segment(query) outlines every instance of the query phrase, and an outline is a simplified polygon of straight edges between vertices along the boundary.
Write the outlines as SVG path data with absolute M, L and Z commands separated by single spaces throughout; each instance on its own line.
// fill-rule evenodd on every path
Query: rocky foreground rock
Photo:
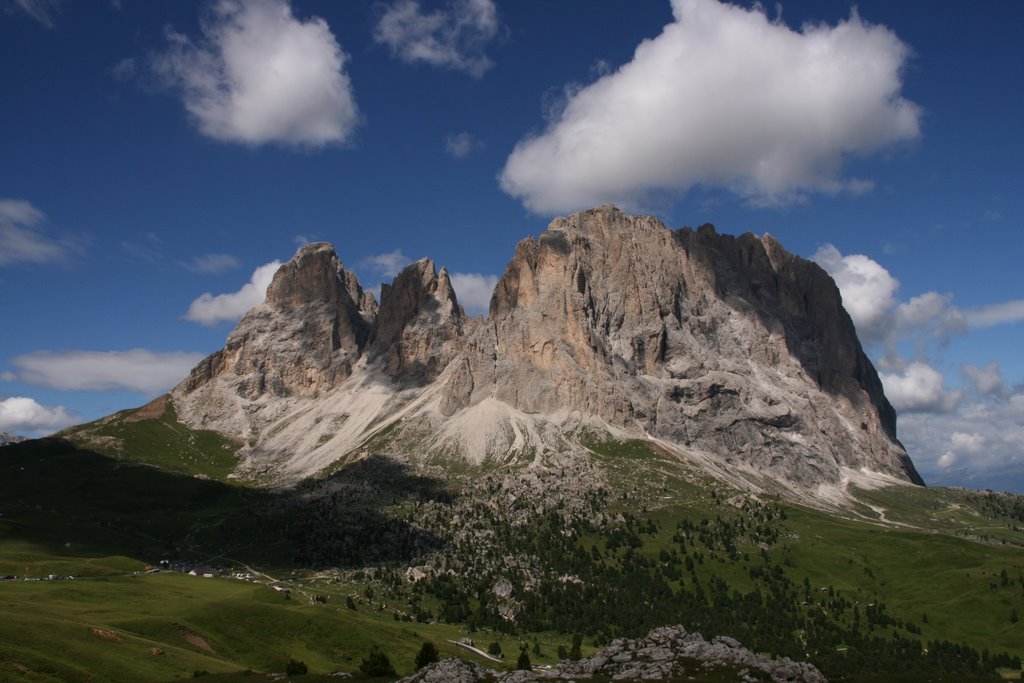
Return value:
M 382 289 L 379 307 L 327 244 L 306 245 L 275 274 L 264 304 L 247 313 L 222 349 L 205 360 L 171 394 L 180 418 L 194 427 L 215 429 L 242 442 L 240 473 L 286 483 L 372 450 L 482 462 L 517 460 L 543 464 L 548 453 L 584 449 L 588 440 L 638 438 L 654 441 L 667 453 L 702 464 L 718 476 L 779 483 L 799 492 L 842 486 L 854 473 L 869 472 L 896 481 L 922 483 L 896 435 L 896 420 L 876 372 L 862 350 L 833 280 L 817 265 L 786 252 L 772 236 L 721 236 L 710 226 L 672 231 L 652 217 L 630 216 L 609 205 L 556 220 L 538 237 L 521 241 L 494 291 L 487 319 L 466 317 L 446 272 L 427 259 L 416 261 Z
M 718 667 L 729 666 L 736 669 L 737 681 L 748 682 L 761 681 L 813 683 L 823 683 L 827 680 L 815 666 L 804 662 L 795 662 L 787 658 L 773 659 L 752 653 L 732 638 L 719 636 L 707 641 L 698 633 L 688 633 L 682 625 L 654 629 L 643 639 L 618 639 L 593 656 L 577 661 L 564 660 L 550 670 L 517 671 L 501 673 L 458 658 L 447 659 L 428 666 L 398 683 L 525 683 L 531 681 L 551 681 L 586 680 L 601 676 L 602 680 L 627 681 L 700 680 L 703 673 Z

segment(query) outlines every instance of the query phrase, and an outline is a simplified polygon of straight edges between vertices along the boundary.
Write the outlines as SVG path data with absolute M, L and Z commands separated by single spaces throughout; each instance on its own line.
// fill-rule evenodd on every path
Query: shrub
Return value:
M 569 654 L 569 659 L 576 661 L 580 660 L 582 656 L 581 650 L 582 640 L 578 634 L 574 634 L 572 641 L 572 645 Z
M 395 671 L 387 655 L 380 650 L 377 646 L 373 646 L 365 659 L 363 659 L 359 667 L 360 671 L 369 676 L 384 676 L 395 675 Z
M 288 662 L 285 668 L 285 673 L 288 675 L 304 675 L 308 673 L 308 667 L 304 662 L 291 658 Z
M 415 666 L 416 670 L 421 669 L 430 664 L 439 661 L 439 652 L 434 644 L 429 641 L 425 641 L 415 659 Z

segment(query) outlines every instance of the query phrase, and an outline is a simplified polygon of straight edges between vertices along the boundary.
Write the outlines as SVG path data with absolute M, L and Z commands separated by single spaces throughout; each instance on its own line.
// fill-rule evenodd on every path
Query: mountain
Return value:
M 493 293 L 487 318 L 468 318 L 459 304 L 447 271 L 426 258 L 411 264 L 382 289 L 379 307 L 327 243 L 306 244 L 275 276 L 263 304 L 246 313 L 221 350 L 202 361 L 169 395 L 179 420 L 194 429 L 212 430 L 241 444 L 236 475 L 267 483 L 291 483 L 373 452 L 405 454 L 423 461 L 452 460 L 479 464 L 514 462 L 546 464 L 558 453 L 588 452 L 596 443 L 637 439 L 748 489 L 775 489 L 837 501 L 848 483 L 923 484 L 896 435 L 896 419 L 874 368 L 865 355 L 833 281 L 818 265 L 787 253 L 771 235 L 720 236 L 711 225 L 672 231 L 652 217 L 627 215 L 610 205 L 554 220 L 540 236 L 520 241 Z
M 6 433 L 7 432 L 0 432 L 0 446 L 5 445 L 17 443 L 26 440 L 26 437 L 23 437 Z
M 496 287 L 487 319 L 465 316 L 446 271 L 425 258 L 409 266 L 373 299 L 326 244 L 307 245 L 276 273 L 264 303 L 246 314 L 224 344 L 167 396 L 45 439 L 5 446 L 0 461 L 0 587 L 10 619 L 0 620 L 0 680 L 32 681 L 43 671 L 62 680 L 175 680 L 208 672 L 218 680 L 249 680 L 250 674 L 308 667 L 312 677 L 354 672 L 385 654 L 399 675 L 414 675 L 425 643 L 493 670 L 450 662 L 424 672 L 421 680 L 451 680 L 465 670 L 487 680 L 523 659 L 552 668 L 546 674 L 505 671 L 500 680 L 644 679 L 656 675 L 707 681 L 791 679 L 962 681 L 1019 676 L 1024 608 L 1024 497 L 923 486 L 896 435 L 895 418 L 831 280 L 818 266 L 786 253 L 771 236 L 719 236 L 711 226 L 671 231 L 657 221 L 604 207 L 554 221 L 539 237 L 522 240 Z

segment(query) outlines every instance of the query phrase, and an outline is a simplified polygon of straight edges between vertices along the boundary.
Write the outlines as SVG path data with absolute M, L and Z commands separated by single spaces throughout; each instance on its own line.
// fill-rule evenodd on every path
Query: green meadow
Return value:
M 166 412 L 157 419 L 92 425 L 87 447 L 60 440 L 33 441 L 0 449 L 0 575 L 14 578 L 0 582 L 0 679 L 15 681 L 165 681 L 200 676 L 215 680 L 262 680 L 296 660 L 308 666 L 307 681 L 338 671 L 355 673 L 374 645 L 387 654 L 398 675 L 412 673 L 416 654 L 425 640 L 435 643 L 443 656 L 461 656 L 498 669 L 510 668 L 520 648 L 527 648 L 534 664 L 553 664 L 575 634 L 583 634 L 584 656 L 614 637 L 636 633 L 645 617 L 609 618 L 609 625 L 565 626 L 556 611 L 521 628 L 488 617 L 472 575 L 412 587 L 395 579 L 411 566 L 450 547 L 448 536 L 413 525 L 416 510 L 450 508 L 461 494 L 462 469 L 448 481 L 373 459 L 341 469 L 320 482 L 281 492 L 231 483 L 220 451 L 169 467 L 199 439 Z M 1024 656 L 1024 508 L 1019 497 L 952 489 L 895 488 L 856 492 L 859 503 L 840 514 L 804 507 L 767 494 L 752 498 L 684 468 L 642 442 L 593 442 L 596 460 L 608 475 L 607 510 L 625 521 L 600 528 L 584 526 L 570 543 L 549 514 L 540 518 L 529 551 L 557 566 L 571 551 L 593 563 L 589 575 L 628 600 L 632 582 L 677 592 L 708 591 L 705 635 L 756 633 L 737 605 L 751 596 L 779 590 L 790 620 L 772 628 L 829 628 L 856 640 L 805 654 L 839 672 L 855 656 L 867 657 L 871 637 L 910 643 L 944 642 L 985 653 Z M 897 670 L 838 676 L 861 681 L 971 680 L 970 671 L 950 678 Z M 483 649 L 496 641 L 506 655 L 502 663 L 490 663 L 447 642 L 469 636 Z M 91 447 L 99 432 L 122 435 L 103 453 Z M 688 613 L 661 610 L 652 626 L 683 621 Z M 797 644 L 804 635 L 788 632 L 776 642 Z M 494 527 L 510 543 L 521 543 L 515 532 Z M 1019 677 L 1020 671 L 1001 666 L 1003 677 Z M 166 559 L 177 571 L 153 571 Z M 140 453 L 157 453 L 152 462 L 138 462 Z M 230 571 L 250 574 L 248 581 L 229 577 Z M 499 524 L 485 516 L 468 525 Z M 544 609 L 532 596 L 524 595 L 525 604 Z

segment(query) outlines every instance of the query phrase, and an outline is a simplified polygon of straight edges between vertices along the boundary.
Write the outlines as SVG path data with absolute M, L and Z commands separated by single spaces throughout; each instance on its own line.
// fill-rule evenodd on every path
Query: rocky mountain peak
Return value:
M 267 290 L 265 304 L 278 308 L 322 302 L 337 303 L 338 291 L 343 283 L 340 273 L 343 269 L 332 245 L 320 242 L 303 245 L 296 253 L 293 258 L 279 268 Z
M 232 386 L 234 397 L 227 401 L 214 397 L 203 408 L 211 415 L 239 409 L 234 395 L 249 400 L 262 396 L 316 396 L 347 378 L 369 340 L 376 317 L 376 306 L 372 297 L 364 293 L 355 275 L 346 270 L 329 243 L 311 243 L 301 247 L 293 258 L 279 268 L 268 287 L 265 302 L 247 313 L 228 337 L 225 348 L 211 355 L 198 365 L 182 385 L 191 393 L 219 377 Z
M 395 380 L 419 383 L 434 378 L 447 364 L 454 352 L 453 341 L 461 336 L 465 315 L 458 302 L 446 268 L 438 274 L 434 262 L 428 258 L 423 258 L 409 265 L 401 271 L 391 284 L 382 285 L 380 306 L 372 341 L 372 355 L 384 359 L 384 370 Z
M 306 245 L 276 274 L 265 303 L 245 316 L 223 350 L 207 359 L 174 393 L 187 421 L 256 438 L 260 453 L 275 453 L 281 469 L 308 472 L 313 462 L 322 467 L 363 445 L 377 429 L 401 422 L 403 437 L 389 443 L 420 455 L 436 452 L 475 461 L 528 457 L 541 462 L 547 452 L 579 448 L 580 429 L 654 440 L 680 457 L 715 465 L 720 476 L 759 477 L 803 490 L 842 485 L 852 471 L 921 482 L 896 436 L 894 415 L 873 367 L 863 352 L 834 282 L 818 265 L 787 253 L 773 237 L 720 235 L 711 224 L 671 231 L 654 217 L 629 215 L 610 205 L 555 219 L 539 237 L 522 239 L 494 289 L 487 321 L 466 319 L 446 270 L 423 258 L 409 265 L 382 289 L 378 308 L 325 243 Z M 268 396 L 301 398 L 309 404 L 267 401 Z M 346 415 L 343 430 L 321 426 L 340 423 L 329 415 Z

